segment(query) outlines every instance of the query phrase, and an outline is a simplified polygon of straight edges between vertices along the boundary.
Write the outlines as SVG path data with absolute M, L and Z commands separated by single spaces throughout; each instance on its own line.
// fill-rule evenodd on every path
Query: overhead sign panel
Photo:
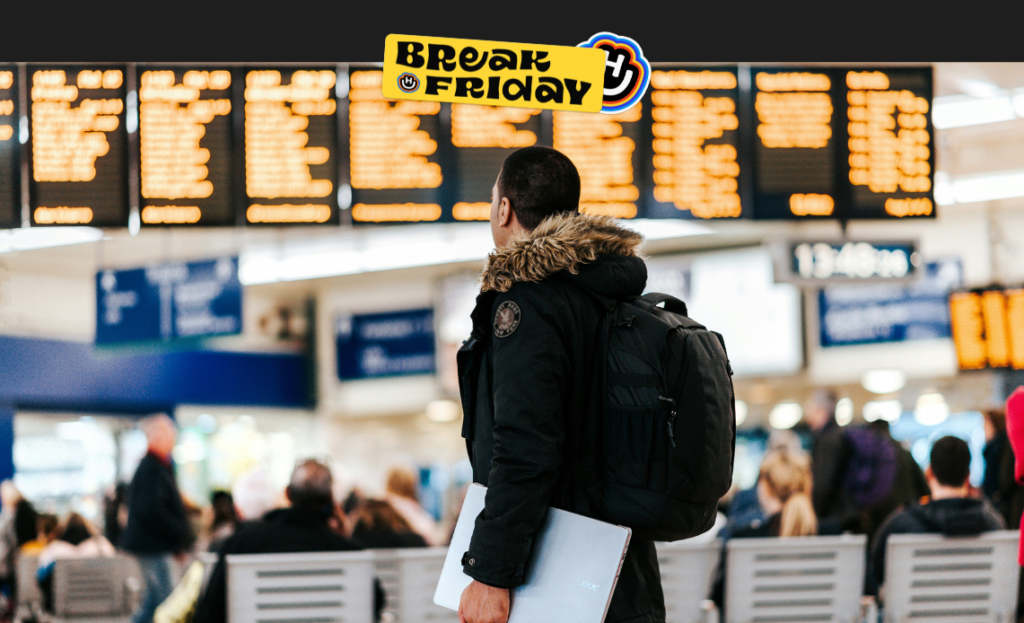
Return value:
M 238 278 L 238 257 L 222 257 L 215 260 L 158 264 L 138 269 L 101 271 L 96 274 L 97 313 L 96 344 L 150 341 L 165 341 L 177 338 L 194 338 L 240 333 L 242 326 L 242 288 Z
M 735 218 L 744 215 L 740 194 L 740 178 L 750 174 L 741 170 L 738 113 L 739 91 L 736 67 L 689 67 L 674 69 L 655 69 L 652 74 L 651 89 L 647 103 L 650 108 L 651 128 L 646 140 L 651 146 L 650 173 L 648 182 L 646 218 Z
M 126 67 L 106 65 L 72 66 L 28 65 L 30 136 L 30 203 L 32 224 L 40 226 L 59 225 L 87 225 L 103 227 L 125 227 L 128 220 L 127 132 L 125 123 Z
M 820 344 L 825 347 L 952 337 L 948 301 L 949 293 L 962 285 L 962 268 L 959 259 L 948 259 L 929 263 L 923 266 L 919 280 L 910 284 L 883 284 L 830 286 L 822 289 L 819 294 Z
M 268 68 L 246 70 L 244 96 L 245 193 L 248 200 L 245 214 L 248 224 L 306 224 L 337 223 L 337 130 L 336 71 L 322 68 Z
M 17 227 L 21 225 L 21 164 L 19 136 L 20 111 L 17 67 L 13 65 L 0 65 L 0 229 Z
M 337 371 L 339 379 L 346 380 L 417 374 L 433 374 L 436 369 L 436 353 L 433 309 L 417 309 L 375 314 L 353 315 L 340 315 L 336 321 Z
M 857 240 L 835 241 L 808 240 L 785 243 L 776 247 L 776 279 L 810 286 L 830 284 L 880 282 L 901 282 L 913 280 L 918 276 L 918 268 L 921 262 L 915 241 L 890 241 L 886 242 Z
M 139 125 L 141 220 L 143 225 L 235 225 L 233 188 L 234 146 L 231 88 L 235 78 L 228 69 L 145 68 L 139 70 Z
M 439 119 L 442 104 L 432 101 L 395 101 L 386 99 L 382 91 L 383 72 L 375 70 L 360 70 L 351 72 L 351 85 L 348 93 L 349 167 L 352 192 L 352 219 L 354 223 L 419 222 L 438 221 L 442 215 L 440 188 L 444 179 L 438 150 L 442 135 Z
M 951 294 L 949 300 L 953 336 L 961 369 L 1003 368 L 1024 369 L 1024 288 L 991 288 Z

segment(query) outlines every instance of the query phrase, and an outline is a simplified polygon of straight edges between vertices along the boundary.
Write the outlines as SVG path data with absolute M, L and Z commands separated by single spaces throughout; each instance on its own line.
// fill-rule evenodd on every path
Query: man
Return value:
M 839 533 L 844 523 L 849 523 L 855 514 L 851 501 L 844 491 L 842 482 L 850 457 L 850 450 L 840 426 L 835 419 L 837 400 L 835 392 L 828 389 L 816 389 L 806 403 L 805 419 L 811 431 L 813 441 L 812 452 L 812 475 L 813 481 L 812 502 L 818 519 L 828 524 L 837 524 L 829 532 Z
M 241 524 L 233 536 L 229 537 L 219 551 L 219 556 L 206 589 L 197 604 L 193 623 L 225 623 L 227 615 L 226 590 L 226 554 L 241 554 L 346 551 L 363 549 L 331 528 L 332 520 L 337 520 L 340 510 L 334 500 L 332 490 L 333 478 L 328 466 L 313 460 L 307 460 L 300 463 L 294 470 L 286 494 L 291 507 L 270 511 L 262 519 Z M 379 610 L 382 600 L 378 588 L 377 602 Z
M 139 424 L 148 441 L 148 451 L 140 463 L 130 484 L 127 498 L 128 520 L 122 538 L 121 546 L 136 556 L 142 570 L 144 585 L 140 609 L 134 614 L 133 623 L 150 623 L 157 607 L 169 596 L 173 589 L 171 570 L 172 556 L 182 557 L 192 546 L 194 539 L 177 484 L 171 454 L 176 442 L 176 425 L 165 413 L 144 418 Z
M 958 438 L 947 435 L 934 443 L 930 457 L 930 464 L 924 473 L 930 490 L 930 496 L 925 504 L 897 513 L 881 526 L 873 544 L 867 589 L 873 595 L 884 582 L 886 544 L 889 536 L 893 534 L 939 533 L 954 536 L 974 535 L 989 531 L 1004 529 L 1006 524 L 996 510 L 985 500 L 970 497 L 970 486 L 969 482 L 971 455 L 967 443 Z
M 477 519 L 469 551 L 462 558 L 464 571 L 474 579 L 461 596 L 460 619 L 469 623 L 505 623 L 509 612 L 509 589 L 522 585 L 535 534 L 549 506 L 589 516 L 596 516 L 601 492 L 597 476 L 602 451 L 598 440 L 602 399 L 596 380 L 605 362 L 597 347 L 602 320 L 617 300 L 641 295 L 646 284 L 646 267 L 635 251 L 643 237 L 606 218 L 579 214 L 580 178 L 574 165 L 565 155 L 546 147 L 529 147 L 514 152 L 505 161 L 492 190 L 490 222 L 496 249 L 489 257 L 473 317 L 474 330 L 458 355 L 464 419 L 463 429 L 476 482 L 488 486 L 485 508 Z M 607 623 L 661 623 L 666 616 L 654 543 L 635 537 L 631 542 L 606 619 Z

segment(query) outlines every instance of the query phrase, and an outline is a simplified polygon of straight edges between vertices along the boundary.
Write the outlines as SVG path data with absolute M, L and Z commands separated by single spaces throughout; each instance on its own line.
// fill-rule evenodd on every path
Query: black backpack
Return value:
M 619 302 L 606 318 L 606 339 L 602 345 L 606 362 L 603 381 L 604 410 L 602 426 L 601 519 L 630 527 L 638 538 L 663 541 L 681 540 L 704 533 L 714 525 L 718 501 L 731 487 L 735 441 L 735 403 L 730 368 L 722 336 L 688 318 L 685 303 L 669 295 L 653 293 Z

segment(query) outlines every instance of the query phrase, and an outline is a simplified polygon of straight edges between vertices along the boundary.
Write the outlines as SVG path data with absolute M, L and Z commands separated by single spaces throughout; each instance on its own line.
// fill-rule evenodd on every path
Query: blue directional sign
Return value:
M 146 341 L 164 341 L 179 338 L 193 338 L 240 333 L 242 325 L 242 289 L 238 276 L 238 257 L 222 257 L 215 260 L 158 264 L 138 269 L 101 271 L 96 274 L 97 312 L 96 344 Z
M 918 280 L 907 285 L 891 284 L 830 286 L 822 289 L 819 296 L 820 341 L 824 347 L 951 337 L 951 327 L 948 300 L 949 292 L 962 285 L 962 267 L 958 258 L 926 263 Z
M 336 320 L 337 371 L 339 379 L 346 380 L 405 375 L 434 373 L 436 369 L 436 357 L 433 309 L 416 309 L 392 312 L 362 315 L 340 315 Z

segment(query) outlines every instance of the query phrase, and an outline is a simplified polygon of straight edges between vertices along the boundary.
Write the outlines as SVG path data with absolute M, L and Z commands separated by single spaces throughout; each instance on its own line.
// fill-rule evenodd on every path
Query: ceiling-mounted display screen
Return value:
M 246 223 L 264 225 L 338 223 L 337 197 L 338 171 L 336 160 L 338 144 L 336 87 L 337 73 L 331 68 L 246 68 L 244 72 L 244 185 L 247 202 L 245 217 Z
M 441 187 L 444 177 L 438 149 L 442 133 L 438 117 L 442 107 L 442 103 L 384 99 L 381 90 L 382 72 L 378 70 L 352 70 L 348 98 L 349 167 L 352 192 L 352 223 L 427 222 L 440 220 L 442 214 Z
M 28 182 L 31 225 L 127 226 L 129 206 L 138 201 L 141 226 L 330 225 L 481 221 L 489 219 L 492 187 L 506 156 L 523 146 L 551 146 L 567 154 L 581 174 L 581 211 L 623 218 L 682 219 L 834 220 L 934 218 L 934 137 L 931 115 L 933 78 L 930 66 L 719 65 L 653 64 L 649 91 L 637 105 L 615 115 L 385 99 L 378 65 L 253 65 L 174 64 L 0 66 L 0 225 L 15 226 L 21 222 L 21 186 Z M 19 139 L 29 141 L 23 155 Z M 20 163 L 29 162 L 27 179 Z
M 233 225 L 235 221 L 233 186 L 234 145 L 232 126 L 232 82 L 237 79 L 229 69 L 139 68 L 139 102 L 140 202 L 142 225 Z
M 21 226 L 21 167 L 19 133 L 20 114 L 17 67 L 12 65 L 0 65 L 0 229 Z
M 29 177 L 31 221 L 34 226 L 65 225 L 87 225 L 105 227 L 125 227 L 128 220 L 128 159 L 125 105 L 125 67 L 109 65 L 28 65 L 30 137 Z

